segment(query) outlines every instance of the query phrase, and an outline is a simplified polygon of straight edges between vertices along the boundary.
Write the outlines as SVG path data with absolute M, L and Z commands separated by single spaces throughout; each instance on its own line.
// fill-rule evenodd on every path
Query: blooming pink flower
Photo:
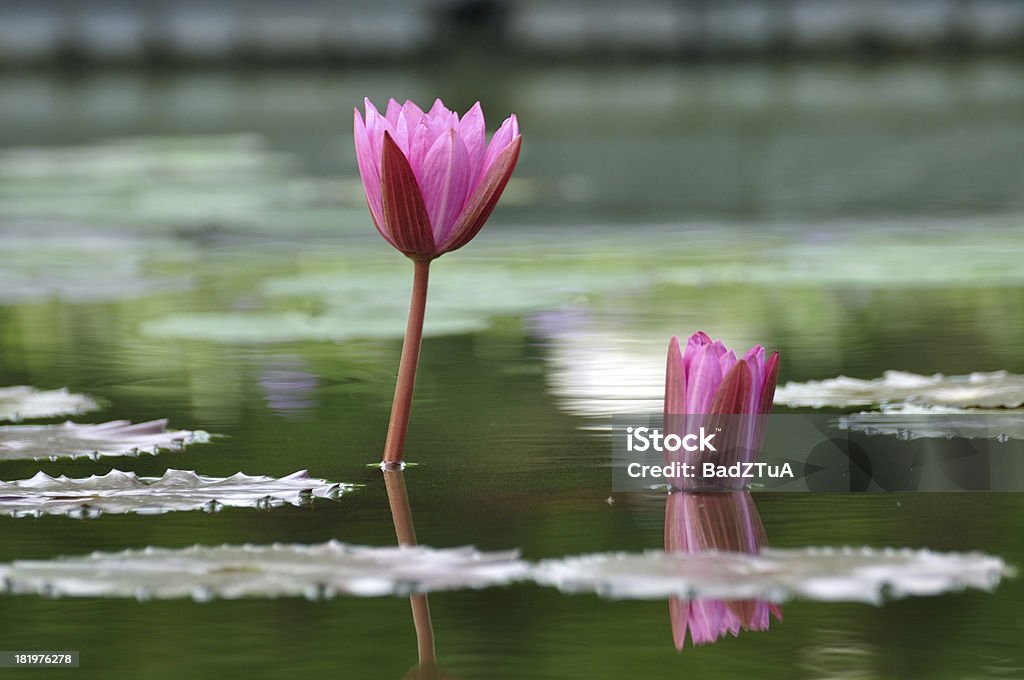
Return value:
M 736 462 L 753 462 L 759 454 L 764 438 L 764 420 L 771 409 L 778 376 L 778 354 L 774 352 L 766 359 L 764 346 L 755 345 L 740 359 L 719 340 L 713 340 L 702 330 L 689 337 L 684 351 L 675 335 L 670 341 L 667 363 L 664 408 L 666 433 L 675 433 L 681 437 L 703 426 L 709 431 L 721 430 L 716 436 L 717 450 L 712 458 L 700 452 L 684 452 L 667 455 L 667 462 L 678 461 L 697 465 L 700 472 L 702 462 L 710 460 L 720 465 L 729 465 Z M 690 479 L 673 480 L 678 487 L 699 488 L 703 482 L 698 476 Z M 742 480 L 716 481 L 719 486 L 740 487 Z
M 763 526 L 751 495 L 747 492 L 727 493 L 683 493 L 671 493 L 667 500 L 665 526 L 665 552 L 694 554 L 709 551 L 739 552 L 756 555 L 767 542 Z M 671 624 L 676 648 L 680 650 L 684 647 L 688 631 L 693 645 L 709 644 L 728 633 L 737 636 L 741 630 L 765 630 L 769 628 L 771 615 L 781 622 L 782 610 L 779 605 L 761 600 L 687 600 L 672 598 L 669 603 Z
M 354 136 L 358 163 L 372 219 L 379 232 L 394 247 L 414 260 L 429 260 L 465 245 L 478 233 L 495 206 L 511 175 L 518 159 L 521 143 L 516 116 L 509 116 L 487 143 L 484 115 L 478 102 L 460 118 L 438 99 L 426 114 L 410 100 L 401 105 L 391 99 L 383 116 L 367 98 L 365 104 L 365 123 L 357 108 L 354 114 Z

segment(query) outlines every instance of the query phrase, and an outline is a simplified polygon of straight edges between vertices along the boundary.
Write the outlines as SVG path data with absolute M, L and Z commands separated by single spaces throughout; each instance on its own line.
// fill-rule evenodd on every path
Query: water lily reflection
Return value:
M 757 554 L 767 544 L 765 532 L 750 492 L 710 493 L 677 492 L 668 495 L 665 524 L 665 551 L 671 553 L 697 553 L 712 551 Z M 782 611 L 779 605 L 760 600 L 739 600 L 729 601 L 704 599 L 692 600 L 673 598 L 669 601 L 671 624 L 676 648 L 681 650 L 685 644 L 688 630 L 692 644 L 696 646 L 714 642 L 727 633 L 737 636 L 741 630 L 768 630 L 772 614 L 777 620 L 782 621 Z
M 319 383 L 318 377 L 310 371 L 307 363 L 300 356 L 288 355 L 272 358 L 259 377 L 259 383 L 266 403 L 270 410 L 279 415 L 289 418 L 307 414 L 317 406 L 315 391 Z

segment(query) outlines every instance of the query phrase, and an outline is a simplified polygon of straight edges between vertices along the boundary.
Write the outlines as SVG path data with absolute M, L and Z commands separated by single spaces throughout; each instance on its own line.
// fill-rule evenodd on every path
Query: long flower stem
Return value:
M 391 464 L 401 463 L 404 452 L 404 446 L 410 414 L 421 343 L 426 304 L 430 261 L 416 259 L 409 315 L 403 346 L 384 452 L 384 462 Z

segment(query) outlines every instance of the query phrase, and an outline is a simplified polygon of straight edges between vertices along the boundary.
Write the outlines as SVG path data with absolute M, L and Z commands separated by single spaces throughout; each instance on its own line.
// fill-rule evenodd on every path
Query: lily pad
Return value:
M 843 285 L 902 287 L 979 287 L 1004 283 L 1020 284 L 1022 272 L 1018 264 L 1019 252 L 1013 239 L 1020 236 L 995 229 L 981 227 L 978 241 L 970 242 L 954 232 L 958 225 L 952 221 L 938 227 L 936 240 L 923 245 L 919 238 L 909 238 L 891 225 L 880 223 L 869 224 L 851 234 L 837 234 L 838 229 L 813 235 L 805 241 L 795 239 L 764 248 L 750 250 L 760 256 L 741 258 L 724 266 L 698 266 L 680 269 L 671 276 L 675 282 L 685 284 L 736 283 L 756 286 Z M 951 257 L 956 257 L 957 267 L 947 267 Z
M 278 306 L 292 302 L 321 310 L 316 315 L 289 309 L 171 314 L 148 321 L 141 329 L 145 335 L 156 338 L 190 339 L 229 343 L 272 343 L 302 341 L 341 341 L 351 339 L 402 338 L 406 327 L 411 276 L 408 264 L 400 260 L 396 265 L 391 253 L 385 250 L 375 254 L 349 255 L 350 261 L 338 263 L 339 271 L 269 279 L 258 289 Z M 511 267 L 496 264 L 489 267 L 455 261 L 432 271 L 429 308 L 424 327 L 426 337 L 476 332 L 487 329 L 495 316 L 521 314 L 532 311 L 556 309 L 585 294 L 629 288 L 629 278 L 600 270 L 591 272 L 538 265 Z
M 669 598 L 735 600 L 758 599 L 777 602 L 795 598 L 880 604 L 888 597 L 937 595 L 971 588 L 991 591 L 1013 570 L 999 558 L 976 553 L 938 553 L 926 550 L 820 549 L 790 550 L 766 549 L 757 555 L 713 551 L 695 554 L 652 552 L 641 554 L 607 553 L 548 560 L 532 565 L 519 559 L 518 551 L 480 552 L 470 547 L 439 549 L 424 547 L 362 547 L 333 542 L 315 545 L 276 544 L 267 546 L 195 546 L 183 549 L 152 548 L 45 560 L 23 560 L 0 566 L 0 588 L 10 593 L 55 596 L 222 599 L 249 597 L 310 597 L 406 595 L 413 592 L 486 588 L 527 580 L 572 593 L 593 592 L 609 598 L 636 599 Z
M 529 570 L 516 551 L 481 552 L 469 547 L 438 549 L 423 547 L 364 547 L 332 542 L 314 545 L 277 544 L 262 546 L 195 546 L 183 549 L 150 548 L 116 553 L 102 553 L 51 560 L 17 561 L 0 567 L 0 588 L 15 594 L 33 593 L 51 596 L 90 596 L 152 598 L 234 599 L 245 597 L 274 598 L 304 596 L 315 599 L 346 595 L 368 597 L 446 590 L 473 589 L 506 584 L 523 578 Z
M 757 599 L 778 602 L 799 598 L 820 601 L 845 601 L 881 604 L 886 597 L 927 596 L 968 589 L 992 590 L 1012 571 L 1001 558 L 975 553 L 940 553 L 927 550 L 894 550 L 813 548 L 797 550 L 766 549 L 755 555 L 729 552 L 679 553 L 650 552 L 642 554 L 606 553 L 542 561 L 533 572 L 537 582 L 571 593 L 589 592 L 616 599 L 657 599 L 668 598 L 732 600 Z
M 0 304 L 17 304 L 56 299 L 77 303 L 88 303 L 131 300 L 161 293 L 186 291 L 193 286 L 189 276 L 167 271 L 168 265 L 176 265 L 195 256 L 194 249 L 181 240 L 169 238 L 142 238 L 132 235 L 96 231 L 84 224 L 40 221 L 10 223 L 0 220 L 0 246 L 5 256 L 5 265 L 0 272 Z
M 161 450 L 179 451 L 189 444 L 209 442 L 210 435 L 203 431 L 167 430 L 167 420 L 162 419 L 135 424 L 125 420 L 113 421 L 100 424 L 78 424 L 70 422 L 53 425 L 13 425 L 0 427 L 0 461 L 23 459 L 48 459 L 137 455 L 141 453 L 157 453 Z
M 295 158 L 268 149 L 264 139 L 254 135 L 202 135 L 188 136 L 117 139 L 88 146 L 20 148 L 0 151 L 0 201 L 5 215 L 25 219 L 53 219 L 68 218 L 100 224 L 173 228 L 196 227 L 217 223 L 243 228 L 262 223 L 282 204 L 296 209 L 301 203 L 294 196 L 305 196 L 307 192 L 299 191 L 303 177 L 294 170 Z
M 401 337 L 405 328 L 405 311 L 390 313 L 385 309 L 383 315 L 368 311 L 365 315 L 339 316 L 313 316 L 296 312 L 241 312 L 181 314 L 164 317 L 144 324 L 142 329 L 145 334 L 155 337 L 185 339 L 244 344 L 269 344 L 302 341 L 339 341 L 351 338 L 380 338 Z M 455 314 L 442 317 L 428 315 L 424 328 L 424 336 L 432 336 L 472 332 L 487 327 L 481 318 Z
M 12 386 L 0 388 L 0 420 L 18 421 L 25 419 L 47 418 L 56 416 L 79 415 L 99 408 L 98 404 L 88 396 L 69 392 L 66 388 L 55 390 L 41 390 L 28 386 Z
M 997 408 L 1015 408 L 1024 405 L 1024 376 L 1001 371 L 947 377 L 941 374 L 927 376 L 907 372 L 890 370 L 877 379 L 865 380 L 841 376 L 832 379 L 802 383 L 789 382 L 776 391 L 775 402 L 794 407 L 836 407 L 865 406 L 901 402 L 935 406 Z
M 1024 439 L 1024 409 L 964 409 L 942 406 L 920 406 L 912 404 L 882 406 L 881 411 L 865 412 L 841 416 L 838 420 L 838 427 L 843 430 L 855 431 L 870 435 L 891 435 L 906 440 L 929 438 L 993 439 L 1004 442 L 1013 439 Z
M 201 476 L 192 471 L 170 469 L 161 478 L 139 477 L 134 473 L 114 470 L 104 475 L 75 479 L 64 476 L 52 477 L 40 472 L 30 479 L 0 483 L 0 515 L 19 517 L 36 517 L 44 515 L 59 515 L 94 517 L 104 513 L 162 514 L 166 512 L 200 510 L 215 512 L 224 507 L 270 508 L 289 504 L 298 506 L 311 503 L 314 498 L 336 498 L 355 487 L 310 477 L 307 471 L 300 471 L 282 478 L 246 475 L 240 472 L 227 478 Z

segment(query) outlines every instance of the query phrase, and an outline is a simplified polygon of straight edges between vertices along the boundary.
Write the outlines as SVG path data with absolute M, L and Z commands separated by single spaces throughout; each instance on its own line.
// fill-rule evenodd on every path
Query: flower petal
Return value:
M 427 115 L 432 118 L 444 118 L 447 123 L 449 120 L 452 112 L 445 107 L 441 99 L 437 98 L 433 104 Z
M 752 389 L 750 370 L 746 362 L 740 361 L 725 375 L 716 391 L 708 412 L 711 416 L 705 423 L 707 429 L 719 433 L 716 442 L 718 463 L 726 465 L 736 462 L 752 462 L 760 452 L 755 442 L 757 431 L 757 418 L 749 414 L 738 416 L 745 413 Z M 737 480 L 730 480 L 726 483 L 732 483 Z
M 402 107 L 401 115 L 406 119 L 406 123 L 410 130 L 416 127 L 421 122 L 425 115 L 421 108 L 410 100 L 406 100 Z
M 700 414 L 707 413 L 713 398 L 722 380 L 720 363 L 713 353 L 709 344 L 700 347 L 694 352 L 687 352 L 692 357 L 686 373 L 686 410 L 692 414 Z
M 476 183 L 481 179 L 484 159 L 487 147 L 485 120 L 480 103 L 476 102 L 461 119 L 458 130 L 459 134 L 466 146 L 469 162 L 471 187 L 475 188 Z
M 751 398 L 748 407 L 747 413 L 760 413 L 760 398 L 765 375 L 765 351 L 763 346 L 759 344 L 749 349 L 743 358 L 748 365 L 751 371 L 752 379 L 752 389 L 750 393 Z
M 713 341 L 707 333 L 701 330 L 694 333 L 689 337 L 687 347 L 691 345 L 698 346 L 713 344 Z
M 380 115 L 374 104 L 372 102 L 368 97 L 364 97 L 364 106 L 366 114 L 368 120 L 371 114 L 379 116 Z
M 431 127 L 424 117 L 416 126 L 412 131 L 407 154 L 409 162 L 415 173 L 422 167 L 424 158 L 435 140 Z
M 374 225 L 385 239 L 394 246 L 394 242 L 384 227 L 382 208 L 380 173 L 378 164 L 373 157 L 371 144 L 367 130 L 359 111 L 354 109 L 354 136 L 357 161 L 368 205 Z
M 716 345 L 720 345 L 725 351 L 719 354 L 719 361 L 723 374 L 728 373 L 738 361 L 734 351 L 725 349 L 725 345 L 717 341 Z M 718 351 L 716 347 L 716 352 Z
M 768 361 L 765 368 L 764 381 L 760 391 L 760 412 L 766 414 L 770 411 L 773 405 L 774 396 L 778 379 L 778 372 L 779 356 L 777 352 L 773 352 Z
M 683 356 L 678 337 L 673 336 L 669 345 L 667 361 L 664 406 L 664 412 L 666 416 L 676 414 L 686 414 L 686 378 L 683 363 Z
M 698 348 L 713 343 L 709 335 L 703 331 L 698 331 L 688 338 L 686 347 L 683 353 L 684 361 L 684 366 L 688 376 L 693 359 L 696 355 Z
M 483 166 L 483 172 L 488 172 L 491 166 L 496 162 L 499 155 L 519 137 L 517 120 L 514 114 L 507 118 L 493 135 L 484 157 Z
M 431 223 L 435 242 L 443 242 L 458 218 L 465 203 L 469 188 L 469 161 L 465 145 L 453 129 L 440 136 L 425 156 L 418 178 L 427 212 Z
M 519 157 L 521 146 L 521 138 L 516 138 L 494 161 L 487 169 L 482 179 L 468 199 L 458 220 L 448 233 L 445 241 L 440 244 L 439 252 L 449 252 L 462 247 L 475 237 L 489 217 L 509 180 Z
M 399 116 L 402 111 L 402 107 L 395 99 L 389 99 L 384 117 L 393 128 L 397 126 Z
M 379 114 L 377 110 L 369 99 L 364 99 L 365 111 L 365 125 L 371 153 L 370 158 L 378 169 L 378 175 L 381 171 L 381 165 L 383 138 L 384 134 L 390 127 L 385 118 Z
M 385 132 L 383 142 L 382 169 L 382 205 L 385 224 L 397 248 L 412 258 L 431 258 L 437 255 L 429 219 L 419 185 L 407 159 L 390 134 Z
M 716 414 L 742 414 L 748 401 L 748 396 L 751 390 L 751 375 L 750 370 L 746 362 L 737 362 L 725 376 L 715 392 L 709 412 Z
M 399 105 L 395 100 L 390 100 L 386 119 L 390 126 L 390 130 L 396 143 L 406 156 L 416 173 L 417 167 L 412 151 L 415 133 L 424 119 L 424 115 L 417 105 L 408 99 L 403 105 Z

